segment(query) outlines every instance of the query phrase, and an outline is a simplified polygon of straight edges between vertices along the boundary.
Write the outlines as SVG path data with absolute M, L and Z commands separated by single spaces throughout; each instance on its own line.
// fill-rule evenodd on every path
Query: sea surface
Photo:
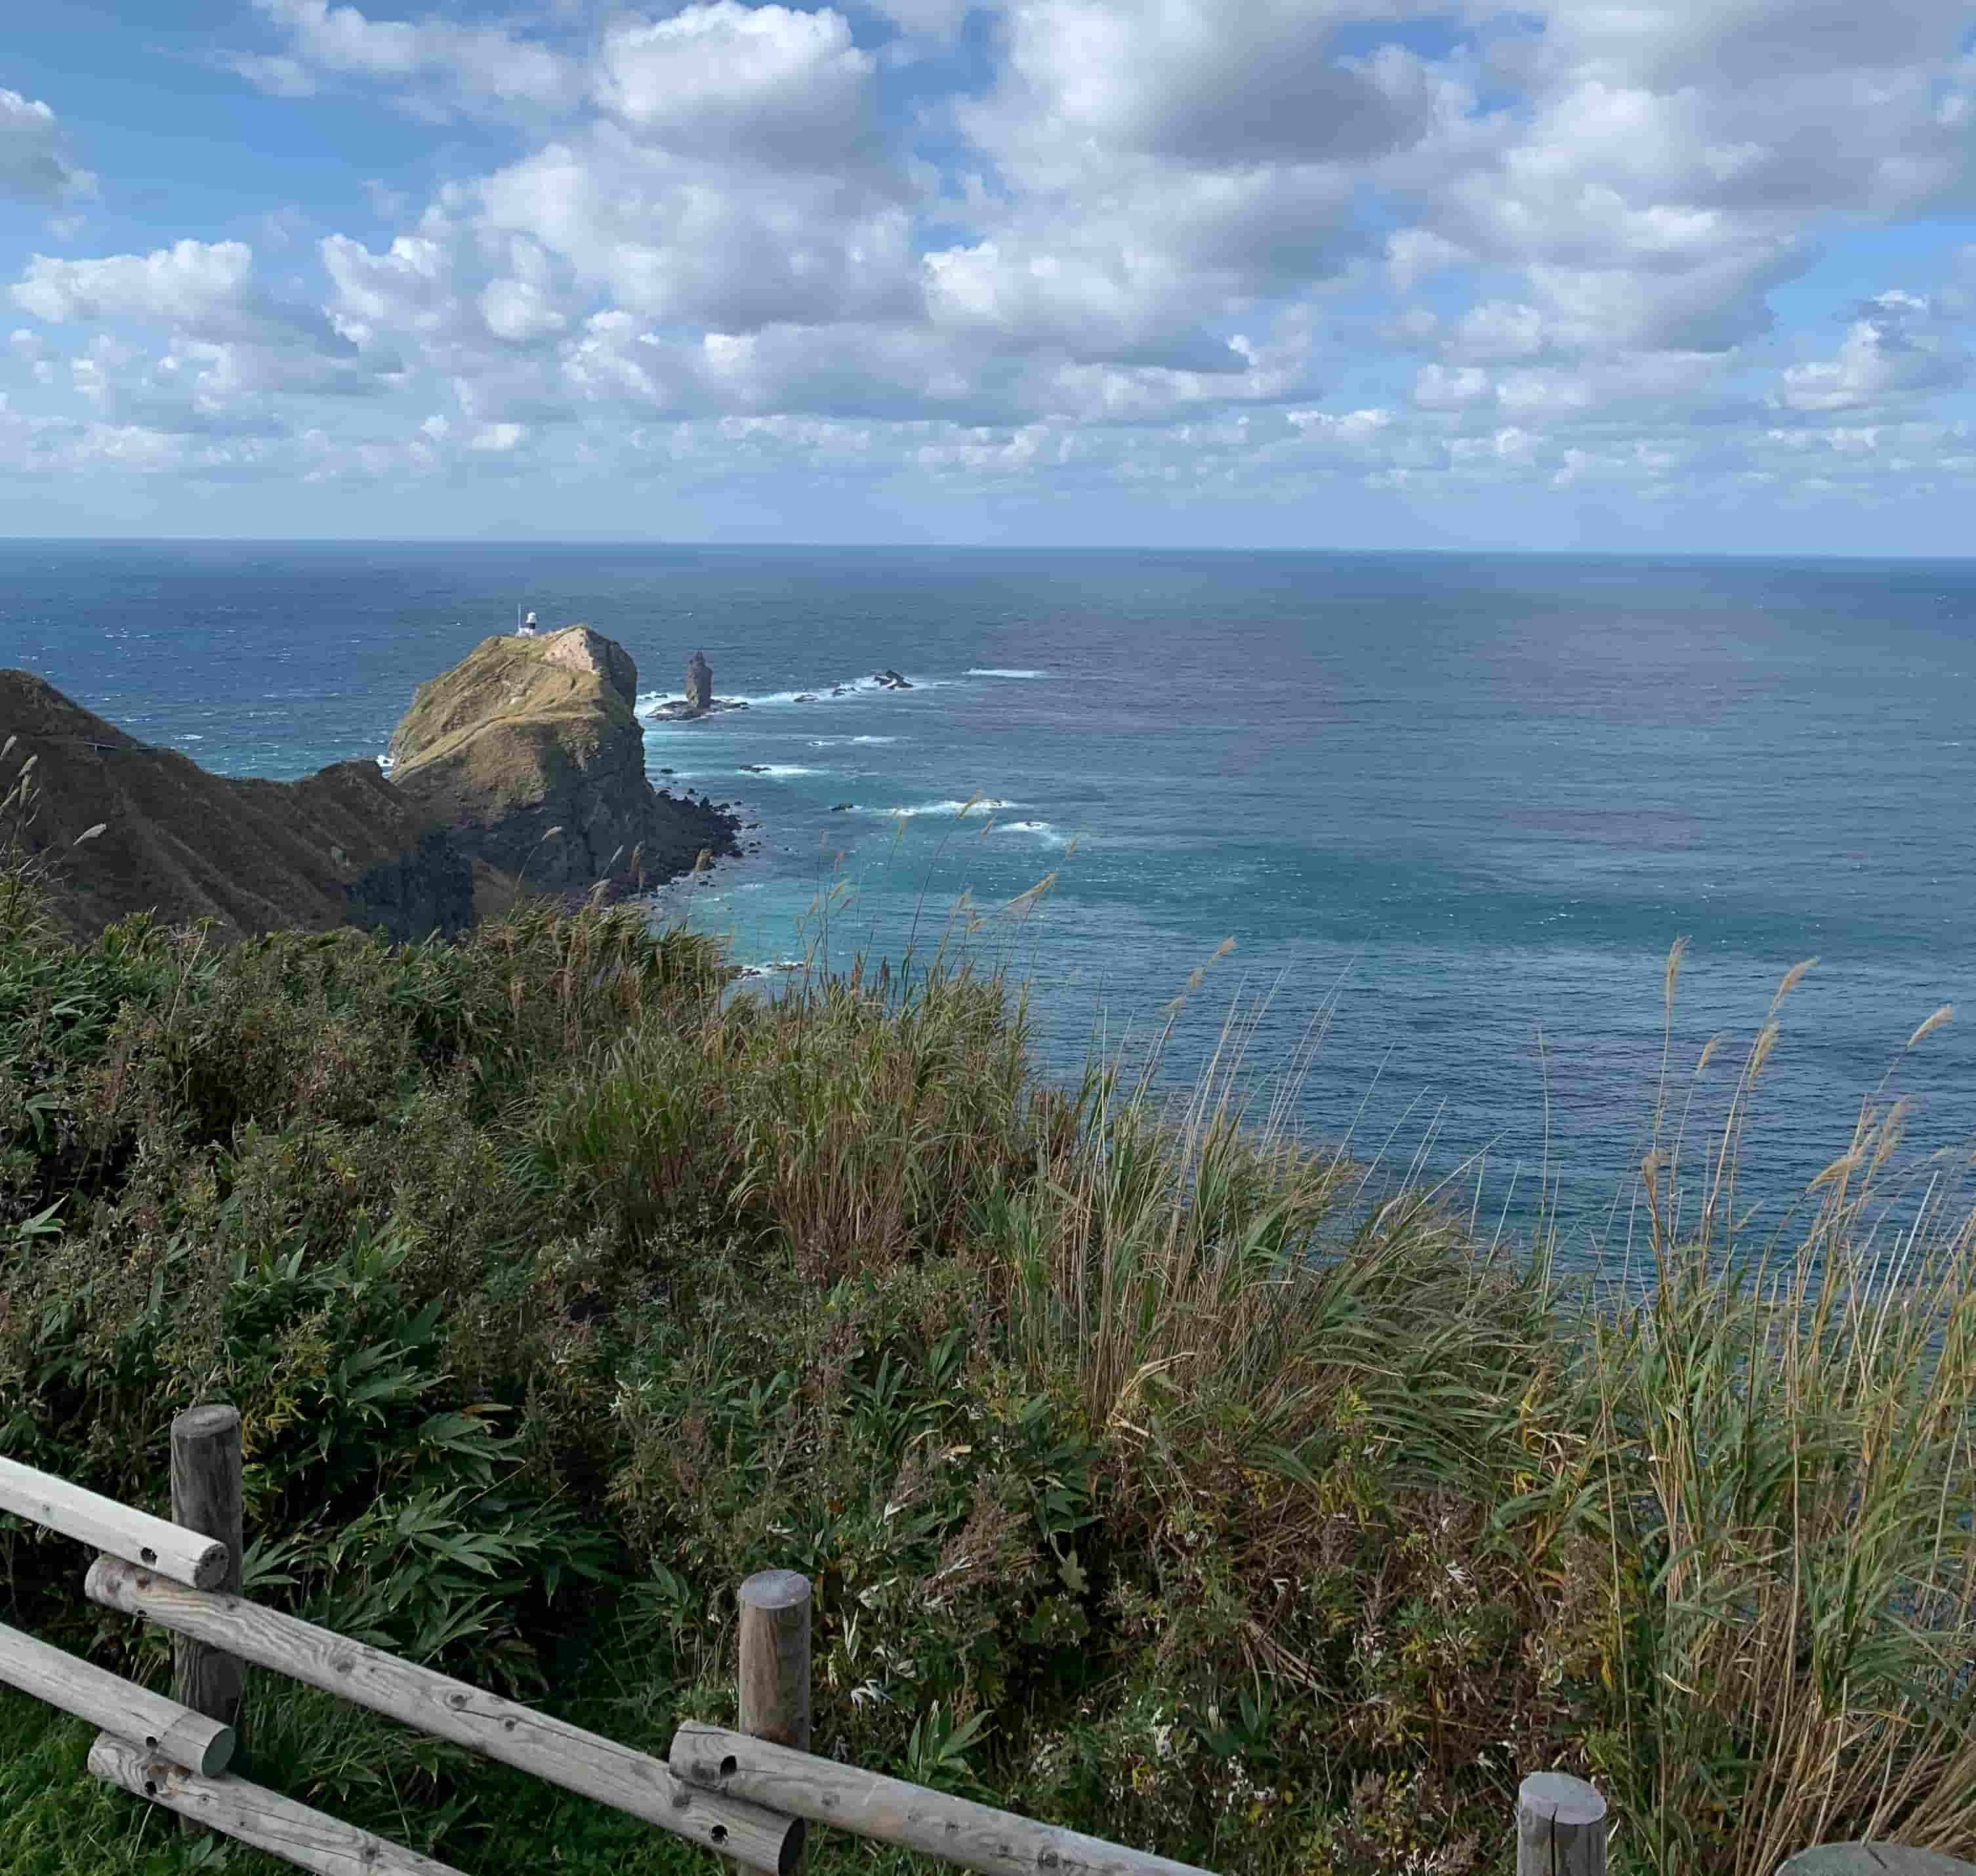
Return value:
M 1738 1198 L 1771 1215 L 1847 1144 L 1860 1100 L 1896 1061 L 1917 1151 L 1964 1142 L 1976 1129 L 1976 564 L 1434 555 L 542 546 L 0 542 L 0 665 L 26 667 L 116 724 L 225 774 L 295 777 L 336 760 L 379 756 L 416 687 L 532 608 L 546 626 L 585 620 L 636 658 L 645 711 L 678 691 L 695 648 L 744 711 L 647 730 L 654 781 L 744 807 L 759 850 L 659 896 L 653 911 L 728 934 L 744 963 L 930 955 L 957 937 L 1028 982 L 1049 1072 L 1072 1079 L 1090 1047 L 1141 1049 L 1173 1015 L 1161 1085 L 1191 1086 L 1239 1004 L 1247 1060 L 1263 1100 L 1316 1024 L 1322 1037 L 1289 1110 L 1301 1132 L 1434 1180 L 1487 1231 L 1527 1231 L 1548 1157 L 1569 1258 L 1610 1258 L 1625 1232 L 1661 1058 L 1665 961 L 1677 936 L 1690 939 L 1677 1003 L 1670 1103 L 1693 1097 L 1689 1163 L 1717 1127 L 1780 978 L 1810 957 L 1750 1110 Z M 1910 1032 L 1945 1002 L 1968 1010 L 1902 1057 Z M 1714 1032 L 1727 1033 L 1698 1083 L 1690 1071 Z

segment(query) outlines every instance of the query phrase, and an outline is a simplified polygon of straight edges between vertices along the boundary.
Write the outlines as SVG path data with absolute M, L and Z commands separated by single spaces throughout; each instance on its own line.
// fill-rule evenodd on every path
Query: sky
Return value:
M 1976 511 L 1976 8 L 1925 0 L 1564 0 L 1515 8 L 1375 0 L 888 0 L 825 5 L 364 0 L 16 0 L 0 55 L 0 535 L 790 541 L 1964 556 Z

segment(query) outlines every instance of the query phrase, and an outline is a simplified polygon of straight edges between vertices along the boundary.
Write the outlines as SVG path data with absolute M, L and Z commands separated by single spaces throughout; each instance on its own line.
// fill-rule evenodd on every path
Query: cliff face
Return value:
M 621 892 L 690 870 L 702 853 L 735 854 L 735 820 L 715 809 L 657 794 L 646 776 L 643 727 L 635 714 L 637 666 L 620 645 L 579 624 L 535 638 L 507 635 L 485 639 L 456 667 L 421 686 L 390 742 L 393 783 L 469 854 L 506 875 L 523 875 L 529 889 L 582 894 L 602 879 Z
M 212 916 L 227 939 L 282 928 L 327 931 L 347 922 L 380 929 L 400 941 L 463 931 L 474 918 L 476 872 L 471 857 L 369 762 L 344 762 L 295 783 L 215 776 L 178 752 L 143 743 L 25 671 L 0 671 L 0 739 L 18 738 L 0 770 L 0 790 L 12 783 L 26 759 L 35 757 L 33 816 L 21 839 L 29 852 L 55 852 L 48 882 L 56 912 L 77 938 L 87 939 L 133 911 L 150 910 L 169 925 Z M 76 837 L 100 822 L 105 831 L 77 849 Z M 480 890 L 499 887 L 481 871 Z

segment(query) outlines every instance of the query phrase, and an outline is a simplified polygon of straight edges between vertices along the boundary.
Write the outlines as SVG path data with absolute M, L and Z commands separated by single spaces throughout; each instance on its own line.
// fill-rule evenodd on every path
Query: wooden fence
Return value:
M 810 1753 L 810 1583 L 793 1571 L 764 1571 L 739 1586 L 739 1729 L 681 1725 L 663 1760 L 245 1599 L 241 1594 L 240 1419 L 233 1408 L 207 1406 L 179 1416 L 172 1426 L 169 1522 L 0 1457 L 0 1509 L 77 1540 L 99 1551 L 84 1581 L 88 1600 L 168 1629 L 175 1637 L 173 1696 L 153 1694 L 18 1631 L 0 1624 L 0 1679 L 100 1729 L 87 1760 L 91 1773 L 153 1804 L 325 1876 L 456 1876 L 448 1867 L 230 1774 L 244 1663 L 278 1673 L 617 1808 L 756 1871 L 795 1876 L 810 1824 L 825 1825 L 991 1876 L 1208 1876 L 1196 1868 L 855 1768 Z M 1589 1784 L 1545 1772 L 1523 1781 L 1517 1821 L 1518 1876 L 1604 1876 L 1606 1804 Z

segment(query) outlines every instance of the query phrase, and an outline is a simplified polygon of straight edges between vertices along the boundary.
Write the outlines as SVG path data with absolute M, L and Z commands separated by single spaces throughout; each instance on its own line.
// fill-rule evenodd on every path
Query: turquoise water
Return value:
M 1793 997 L 1747 1139 L 1756 1187 L 1778 1199 L 1843 1149 L 1856 1108 L 1917 1024 L 1971 990 L 1976 883 L 1969 862 L 1976 660 L 1976 574 L 1971 565 L 1329 554 L 0 542 L 0 664 L 30 668 L 102 715 L 222 773 L 293 776 L 334 760 L 379 754 L 413 688 L 532 606 L 548 625 L 583 618 L 633 653 L 647 707 L 673 694 L 696 647 L 747 711 L 647 731 L 648 765 L 759 820 L 760 850 L 663 902 L 734 941 L 746 961 L 930 950 L 960 893 L 983 919 L 973 942 L 1029 977 L 1047 1058 L 1068 1074 L 1094 1030 L 1144 1039 L 1195 968 L 1233 939 L 1177 1020 L 1167 1077 L 1191 1082 L 1238 994 L 1271 999 L 1255 1025 L 1254 1060 L 1280 1063 L 1321 1011 L 1329 1021 L 1297 1112 L 1305 1129 L 1459 1179 L 1465 1208 L 1487 1150 L 1481 1215 L 1526 1220 L 1543 1156 L 1547 1058 L 1552 1159 L 1581 1235 L 1627 1183 L 1660 1053 L 1662 961 L 1677 934 L 1692 939 L 1678 1012 L 1676 1059 L 1685 1067 L 1713 1030 L 1731 1032 L 1696 1103 L 1711 1126 L 1779 977 L 1802 958 L 1822 959 Z M 1918 1096 L 1910 1138 L 1926 1148 L 1976 1129 L 1976 1044 L 1952 1023 L 1908 1057 L 1898 1084 Z M 998 911 L 1048 877 L 1049 889 L 1023 918 Z M 870 685 L 888 667 L 914 688 Z

